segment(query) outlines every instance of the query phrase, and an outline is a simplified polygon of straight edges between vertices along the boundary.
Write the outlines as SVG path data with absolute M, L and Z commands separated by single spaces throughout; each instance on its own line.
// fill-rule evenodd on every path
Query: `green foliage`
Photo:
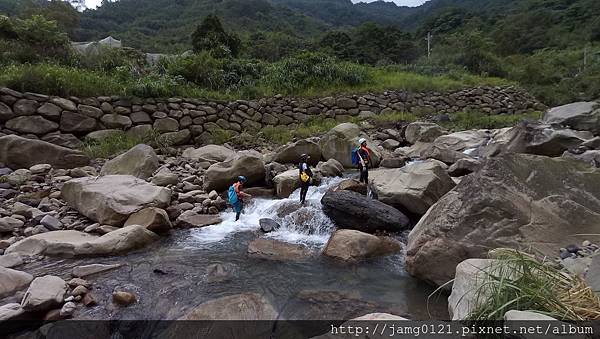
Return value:
M 292 56 L 309 48 L 310 42 L 296 36 L 291 35 L 284 32 L 257 32 L 250 35 L 248 39 L 245 42 L 245 50 L 248 57 L 272 62 L 277 61 L 283 58 Z
M 20 16 L 26 18 L 37 16 L 42 16 L 48 20 L 56 22 L 58 27 L 61 32 L 65 32 L 72 36 L 79 25 L 79 12 L 67 1 L 56 0 L 44 1 L 34 1 L 26 0 L 21 6 Z
M 535 121 L 540 119 L 543 113 L 539 112 L 529 112 L 521 114 L 488 114 L 474 110 L 466 110 L 461 112 L 450 114 L 450 120 L 447 122 L 440 122 L 441 125 L 449 129 L 458 131 L 476 129 L 497 129 L 507 127 L 511 127 L 523 121 Z
M 0 74 L 0 84 L 16 90 L 43 93 L 66 97 L 73 95 L 82 96 L 92 96 L 101 93 L 111 93 L 116 95 L 125 94 L 125 89 L 119 81 L 114 77 L 87 70 L 53 64 L 40 64 L 34 65 L 23 64 L 19 65 L 10 65 L 1 69 Z
M 376 122 L 385 123 L 408 122 L 413 122 L 417 121 L 419 117 L 413 113 L 403 112 L 391 112 L 389 113 L 379 114 L 366 120 L 371 120 Z
M 219 59 L 215 58 L 209 53 L 205 51 L 201 53 L 187 56 L 173 58 L 165 62 L 165 67 L 168 74 L 175 77 L 179 77 L 203 88 L 214 90 L 237 91 L 248 86 L 253 86 L 264 70 L 264 66 L 262 62 L 251 60 L 233 59 L 229 58 Z
M 221 145 L 233 139 L 234 135 L 232 131 L 223 129 L 216 129 L 209 132 L 212 136 L 212 143 L 219 145 Z
M 122 131 L 119 131 L 112 133 L 106 137 L 99 140 L 92 140 L 88 139 L 84 140 L 84 144 L 80 150 L 93 159 L 109 159 L 125 152 L 139 144 L 146 144 L 151 146 L 161 152 L 170 146 L 170 140 L 165 139 L 161 134 L 154 130 L 153 130 L 143 135 L 134 134 Z
M 266 76 L 261 79 L 260 85 L 267 89 L 285 94 L 295 95 L 306 89 L 320 89 L 338 86 L 353 86 L 369 82 L 371 80 L 367 68 L 354 64 L 346 62 L 338 62 L 335 58 L 322 54 L 306 52 L 295 57 L 287 58 L 279 62 L 269 65 Z
M 219 57 L 232 56 L 237 57 L 240 51 L 241 41 L 235 34 L 226 32 L 223 27 L 219 18 L 214 15 L 208 15 L 196 29 L 192 36 L 192 45 L 195 52 L 209 51 L 213 55 Z
M 293 139 L 293 134 L 291 130 L 285 126 L 270 126 L 270 125 L 260 129 L 262 130 L 258 133 L 258 137 L 270 143 L 279 144 L 283 145 L 289 142 Z
M 11 19 L 0 15 L 0 48 L 0 63 L 6 63 L 10 61 L 25 62 L 35 62 L 43 60 L 66 60 L 71 56 L 71 52 L 67 35 L 61 31 L 56 21 L 47 20 L 43 15 L 34 15 L 26 19 Z

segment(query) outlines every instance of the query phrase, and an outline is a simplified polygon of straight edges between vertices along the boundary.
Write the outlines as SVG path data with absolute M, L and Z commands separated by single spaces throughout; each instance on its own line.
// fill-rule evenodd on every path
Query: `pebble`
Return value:
M 63 224 L 57 219 L 54 217 L 50 215 L 46 215 L 41 219 L 40 223 L 50 230 L 57 231 L 57 230 L 61 230 L 63 228 Z
M 59 313 L 61 317 L 66 318 L 71 317 L 76 309 L 77 305 L 73 302 L 68 302 L 64 304 Z
M 85 287 L 80 285 L 80 286 L 75 287 L 71 293 L 71 295 L 76 296 L 80 296 L 88 293 L 90 291 Z
M 136 302 L 137 300 L 136 296 L 133 294 L 129 292 L 121 291 L 116 291 L 112 293 L 113 302 L 122 306 L 128 306 Z
M 49 164 L 38 164 L 33 166 L 29 169 L 32 174 L 44 174 L 48 172 L 52 169 L 52 166 Z
M 86 307 L 90 307 L 96 305 L 97 303 L 94 297 L 91 293 L 88 293 L 84 296 L 83 297 L 82 302 Z
M 96 223 L 86 227 L 84 230 L 84 232 L 89 233 L 96 231 L 100 226 L 98 223 Z
M 566 250 L 571 253 L 576 253 L 580 250 L 579 246 L 575 245 L 576 244 L 571 244 L 566 247 Z
M 74 288 L 80 286 L 82 286 L 89 289 L 91 287 L 91 283 L 86 280 L 79 278 L 72 278 L 68 283 L 69 286 Z

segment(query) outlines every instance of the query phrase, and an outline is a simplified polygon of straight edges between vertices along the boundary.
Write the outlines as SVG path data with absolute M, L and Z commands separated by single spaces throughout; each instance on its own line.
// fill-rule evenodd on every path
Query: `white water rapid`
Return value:
M 233 233 L 259 230 L 259 220 L 263 218 L 269 218 L 278 222 L 282 227 L 278 230 L 264 236 L 277 239 L 291 243 L 299 243 L 311 246 L 319 247 L 326 243 L 334 227 L 330 219 L 322 212 L 320 200 L 328 189 L 343 180 L 343 178 L 325 178 L 320 186 L 310 186 L 305 207 L 299 204 L 299 188 L 289 198 L 280 200 L 262 199 L 251 199 L 246 205 L 239 221 L 235 222 L 235 213 L 230 209 L 220 215 L 224 221 L 219 224 L 195 230 L 191 233 L 195 240 L 201 243 L 212 243 L 222 241 Z

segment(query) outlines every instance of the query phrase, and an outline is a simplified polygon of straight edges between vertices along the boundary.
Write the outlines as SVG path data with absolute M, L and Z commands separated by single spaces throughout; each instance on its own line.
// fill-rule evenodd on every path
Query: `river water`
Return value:
M 223 213 L 223 224 L 198 229 L 173 231 L 169 236 L 141 250 L 121 256 L 77 259 L 47 259 L 26 265 L 23 269 L 35 275 L 54 274 L 68 280 L 73 266 L 96 263 L 111 264 L 120 263 L 122 267 L 86 278 L 94 284 L 93 294 L 99 305 L 89 308 L 79 307 L 74 316 L 78 319 L 167 320 L 180 318 L 196 306 L 208 300 L 239 293 L 255 292 L 264 295 L 279 310 L 281 319 L 346 319 L 374 312 L 387 312 L 415 319 L 444 319 L 448 317 L 445 296 L 428 298 L 434 288 L 409 276 L 404 269 L 403 254 L 351 264 L 336 261 L 319 254 L 334 228 L 333 224 L 321 211 L 320 200 L 327 188 L 342 179 L 329 179 L 318 187 L 311 187 L 306 208 L 297 204 L 299 192 L 284 200 L 267 200 L 257 199 L 248 204 L 240 222 L 235 222 L 233 212 Z M 299 262 L 281 262 L 247 257 L 247 243 L 260 236 L 270 237 L 292 243 L 305 244 L 317 254 Z M 114 289 L 134 292 L 138 297 L 138 302 L 126 308 L 114 306 L 110 299 Z M 282 226 L 278 231 L 263 236 L 259 229 L 259 219 L 267 217 L 277 220 Z M 402 242 L 407 235 L 398 235 Z

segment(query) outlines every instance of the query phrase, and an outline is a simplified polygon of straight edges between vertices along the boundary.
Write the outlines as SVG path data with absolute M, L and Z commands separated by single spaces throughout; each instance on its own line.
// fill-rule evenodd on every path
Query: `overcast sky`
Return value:
M 399 5 L 404 6 L 417 6 L 422 4 L 428 0 L 392 0 Z M 86 0 L 86 6 L 89 8 L 94 8 L 98 6 L 101 2 L 103 0 Z M 371 2 L 376 0 L 351 0 L 354 2 Z
M 397 5 L 402 6 L 412 6 L 410 7 L 418 6 L 424 3 L 429 0 L 387 0 L 388 2 L 391 1 L 395 2 Z M 377 0 L 352 0 L 354 3 L 359 2 L 372 2 Z

